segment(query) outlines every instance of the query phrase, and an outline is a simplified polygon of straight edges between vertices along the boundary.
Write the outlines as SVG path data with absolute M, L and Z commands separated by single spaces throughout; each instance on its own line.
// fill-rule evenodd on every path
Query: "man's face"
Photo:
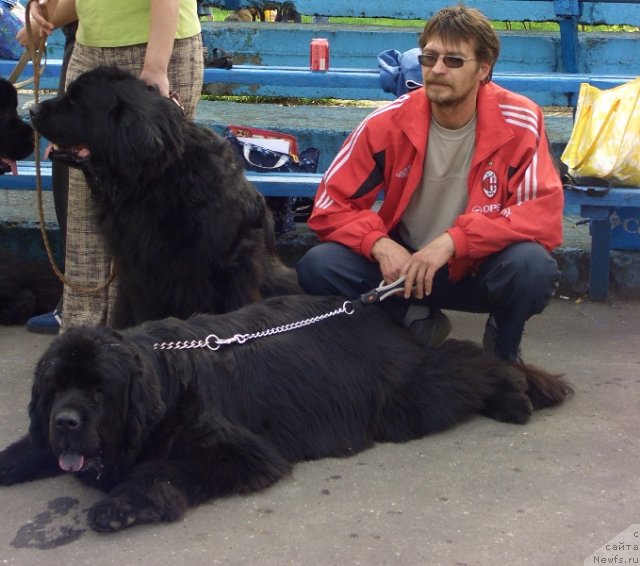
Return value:
M 483 80 L 488 76 L 490 69 L 489 65 L 476 60 L 473 45 L 464 41 L 457 44 L 445 44 L 441 39 L 436 37 L 430 40 L 422 50 L 422 54 L 437 56 L 437 62 L 431 67 L 422 67 L 424 86 L 428 97 L 434 105 L 438 105 L 442 107 L 454 107 L 475 98 L 479 87 Z M 443 56 L 452 56 L 465 59 L 464 64 L 458 68 L 451 68 L 446 65 Z

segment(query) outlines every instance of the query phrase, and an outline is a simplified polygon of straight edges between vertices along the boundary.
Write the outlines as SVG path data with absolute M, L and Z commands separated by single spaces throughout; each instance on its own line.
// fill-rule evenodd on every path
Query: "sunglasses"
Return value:
M 476 59 L 472 58 L 466 59 L 460 56 L 432 54 L 422 54 L 418 56 L 419 64 L 424 67 L 430 68 L 435 66 L 441 56 L 445 65 L 449 68 L 459 68 L 463 67 L 464 63 L 468 61 L 475 61 Z

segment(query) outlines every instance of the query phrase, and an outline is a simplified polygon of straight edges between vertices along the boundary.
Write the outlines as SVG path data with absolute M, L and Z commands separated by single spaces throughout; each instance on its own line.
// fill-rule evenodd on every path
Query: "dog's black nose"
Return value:
M 55 415 L 54 422 L 56 428 L 62 431 L 73 431 L 79 428 L 81 423 L 81 417 L 77 410 L 70 409 L 64 409 Z

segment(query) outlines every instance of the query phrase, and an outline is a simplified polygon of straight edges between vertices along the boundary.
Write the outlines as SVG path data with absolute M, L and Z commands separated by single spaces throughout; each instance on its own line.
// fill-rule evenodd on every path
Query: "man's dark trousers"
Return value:
M 558 284 L 558 269 L 555 260 L 541 245 L 531 242 L 514 243 L 484 260 L 476 271 L 457 282 L 450 281 L 446 265 L 435 274 L 431 295 L 421 300 L 392 297 L 379 304 L 397 323 L 401 323 L 410 304 L 426 305 L 431 309 L 447 309 L 480 313 L 490 313 L 496 326 L 494 353 L 504 359 L 515 360 L 519 358 L 519 349 L 525 323 L 530 317 L 543 311 L 553 296 Z M 329 242 L 313 247 L 296 265 L 300 284 L 306 293 L 317 295 L 340 295 L 353 299 L 379 285 L 382 279 L 378 264 L 340 244 Z

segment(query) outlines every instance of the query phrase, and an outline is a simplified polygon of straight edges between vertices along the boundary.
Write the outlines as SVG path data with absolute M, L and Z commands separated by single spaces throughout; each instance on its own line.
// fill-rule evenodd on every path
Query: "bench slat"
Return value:
M 254 184 L 259 191 L 265 196 L 303 197 L 314 198 L 321 179 L 323 174 L 301 173 L 262 173 L 246 172 L 247 179 Z
M 36 186 L 36 172 L 34 163 L 26 161 L 18 162 L 18 175 L 5 174 L 0 176 L 0 189 L 17 190 L 35 190 Z M 41 182 L 43 190 L 52 190 L 51 169 L 51 162 L 41 163 Z
M 205 84 L 244 84 L 249 91 L 256 85 L 310 87 L 332 89 L 367 89 L 380 91 L 380 98 L 387 98 L 393 96 L 382 91 L 380 85 L 379 70 L 347 69 L 335 69 L 325 72 L 313 72 L 305 68 L 237 65 L 230 69 L 205 68 Z M 505 73 L 496 72 L 493 76 L 494 81 L 504 87 L 519 92 L 542 92 L 579 93 L 581 82 L 602 88 L 617 86 L 634 79 L 632 75 L 625 76 L 558 73 L 547 74 Z

